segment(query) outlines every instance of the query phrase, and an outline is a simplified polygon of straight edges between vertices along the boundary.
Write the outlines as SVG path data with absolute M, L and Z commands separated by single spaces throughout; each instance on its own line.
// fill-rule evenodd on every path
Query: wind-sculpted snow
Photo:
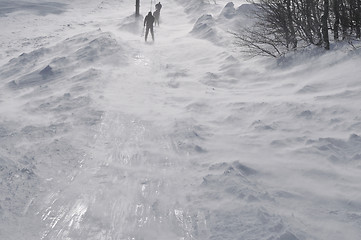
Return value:
M 130 32 L 136 34 L 141 34 L 142 28 L 143 30 L 142 24 L 143 26 L 143 16 L 141 16 L 138 18 L 136 18 L 134 14 L 129 16 L 128 16 L 123 19 L 122 19 L 121 23 L 118 24 L 120 30 L 122 30 Z
M 73 180 L 78 173 L 84 159 L 84 147 L 74 131 L 79 132 L 83 129 L 90 131 L 91 127 L 98 124 L 103 112 L 94 105 L 94 99 L 101 97 L 99 90 L 106 82 L 102 76 L 104 72 L 99 69 L 99 64 L 106 63 L 111 64 L 126 63 L 122 50 L 115 39 L 108 33 L 96 31 L 74 36 L 52 47 L 39 49 L 13 59 L 1 68 L 2 82 L 9 91 L 2 96 L 19 99 L 16 107 L 9 105 L 3 110 L 0 142 L 1 178 L 6 180 L 1 182 L 1 201 L 2 221 L 6 223 L 0 226 L 2 236 L 8 239 L 21 239 L 23 234 L 28 233 L 27 239 L 39 239 L 39 230 L 43 229 L 42 222 L 47 222 L 50 226 L 54 227 L 64 213 L 60 211 L 58 217 L 52 209 L 47 209 L 43 215 L 39 216 L 35 209 L 41 210 L 44 206 L 38 202 L 48 196 L 42 192 L 52 187 L 56 189 Z M 14 233 L 15 220 L 19 218 L 23 219 L 24 231 Z M 23 113 L 13 119 L 13 112 L 17 108 Z M 21 121 L 25 114 L 29 115 L 32 120 Z M 59 190 L 55 190 L 52 194 L 57 197 Z M 49 234 L 45 230 L 43 238 Z M 6 119 L 12 119 L 9 123 Z
M 193 28 L 191 32 L 190 31 L 191 34 L 200 38 L 206 39 L 211 41 L 215 43 L 219 42 L 219 38 L 216 31 L 213 27 L 215 26 L 215 22 L 212 16 L 210 15 L 204 15 L 198 19 Z
M 202 201 L 202 207 L 207 208 L 212 207 L 207 212 L 207 220 L 210 231 L 208 239 L 234 239 L 235 232 L 237 232 L 237 237 L 249 239 L 299 239 L 291 232 L 293 231 L 282 218 L 282 217 L 274 213 L 263 204 L 258 204 L 267 202 L 271 206 L 274 201 L 273 196 L 264 189 L 256 184 L 255 180 L 259 172 L 237 161 L 230 163 L 225 162 L 218 164 L 211 165 L 209 169 L 211 173 L 203 178 L 202 188 L 205 192 Z
M 343 44 L 333 46 L 334 52 L 326 52 L 312 48 L 288 54 L 281 59 L 244 58 L 234 47 L 230 33 L 254 21 L 249 15 L 255 7 L 242 0 L 233 2 L 192 0 L 163 2 L 160 26 L 155 27 L 155 42 L 144 43 L 143 18 L 134 19 L 134 2 L 113 0 L 95 1 L 58 1 L 68 5 L 61 7 L 61 14 L 40 14 L 29 11 L 14 11 L 2 15 L 5 34 L 0 37 L 0 113 L 0 239 L 60 240 L 174 240 L 303 240 L 308 239 L 321 240 L 360 239 L 361 123 L 360 111 L 359 50 Z M 140 15 L 145 16 L 155 2 L 142 2 Z M 45 11 L 42 4 L 38 11 Z
M 210 13 L 204 15 L 198 18 L 194 25 L 192 30 L 190 33 L 194 36 L 210 41 L 216 44 L 220 44 L 226 46 L 235 43 L 228 37 L 223 37 L 233 33 L 238 33 L 243 31 L 243 29 L 253 24 L 255 20 L 252 16 L 252 12 L 255 11 L 255 6 L 252 4 L 242 4 L 236 9 L 233 2 L 228 2 L 224 7 L 219 13 L 214 9 L 218 9 L 215 7 L 209 9 Z
M 192 118 L 187 120 L 189 121 L 183 122 L 176 122 L 174 127 L 175 129 L 171 136 L 172 138 L 172 145 L 175 151 L 181 154 L 185 154 L 204 153 L 208 151 L 202 147 L 202 142 L 204 142 L 210 133 L 207 130 L 207 126 L 195 125 L 189 125 L 189 122 L 193 122 Z
M 317 154 L 324 155 L 331 161 L 335 163 L 351 164 L 356 166 L 360 165 L 361 147 L 361 137 L 353 133 L 346 142 L 346 140 L 330 138 L 321 138 L 317 140 L 311 140 L 313 139 L 308 140 L 306 144 L 309 146 L 312 146 L 313 150 L 309 149 L 309 151 L 316 151 Z
M 17 58 L 12 60 L 0 70 L 2 75 L 9 79 L 15 79 L 9 82 L 9 86 L 14 89 L 37 86 L 38 87 L 44 85 L 49 82 L 61 80 L 67 75 L 68 76 L 75 73 L 84 67 L 90 68 L 92 64 L 98 64 L 104 62 L 108 62 L 114 64 L 125 64 L 125 59 L 122 53 L 122 49 L 112 37 L 109 33 L 95 32 L 79 35 L 71 38 L 53 47 L 36 50 L 28 54 L 24 53 Z M 54 56 L 58 57 L 49 60 L 49 56 Z M 26 74 L 18 74 L 23 72 Z M 39 64 L 41 67 L 39 70 Z
M 230 2 L 225 5 L 225 6 L 222 10 L 219 16 L 219 17 L 223 17 L 227 19 L 231 19 L 231 18 L 235 17 L 236 13 L 236 11 L 234 7 L 234 3 L 232 2 Z

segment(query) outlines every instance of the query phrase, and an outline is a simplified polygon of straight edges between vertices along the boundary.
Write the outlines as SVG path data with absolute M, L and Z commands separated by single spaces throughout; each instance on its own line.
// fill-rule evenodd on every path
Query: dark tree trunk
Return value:
M 338 41 L 339 39 L 339 32 L 340 16 L 340 7 L 339 0 L 334 0 L 333 5 L 333 9 L 335 17 L 334 26 L 333 24 L 334 30 L 333 28 L 334 33 L 334 37 L 335 41 Z
M 355 24 L 356 20 L 355 15 L 356 7 L 355 0 L 348 0 L 349 4 L 349 7 L 350 29 L 351 34 L 355 32 Z
M 340 7 L 341 13 L 340 18 L 342 29 L 342 35 L 343 33 L 342 39 L 345 40 L 348 36 L 348 32 L 350 24 L 350 20 L 347 14 L 347 10 L 345 5 L 343 1 L 341 0 Z
M 135 12 L 135 16 L 138 17 L 139 17 L 139 12 L 140 4 L 140 0 L 136 0 L 136 6 L 135 4 L 136 7 Z
M 360 20 L 361 16 L 361 0 L 356 0 L 355 18 L 356 37 L 356 38 L 360 39 L 361 37 L 361 28 L 360 24 L 361 18 Z
M 291 4 L 291 0 L 286 0 L 287 7 L 286 5 L 287 13 L 287 20 L 288 24 L 287 24 L 289 31 L 289 36 L 288 43 L 292 44 L 292 49 L 298 48 L 297 47 L 297 39 L 295 33 L 293 22 L 292 13 Z
M 317 3 L 313 3 L 312 8 L 312 14 L 314 19 L 313 22 L 314 27 L 315 31 L 315 35 L 317 36 L 318 42 L 317 41 L 316 45 L 321 45 L 322 43 L 322 35 L 320 29 L 321 31 L 321 27 L 320 18 L 319 20 L 320 12 L 319 14 Z
M 308 0 L 307 2 L 306 0 L 303 6 L 304 9 L 303 10 L 305 17 L 306 15 L 305 32 L 306 36 L 308 36 L 308 38 L 311 44 L 315 44 L 314 36 L 315 30 L 314 22 L 314 18 L 312 15 L 312 8 L 313 2 L 312 0 Z
M 329 38 L 328 31 L 328 26 L 329 8 L 329 0 L 324 0 L 324 12 L 321 18 L 322 30 L 322 34 L 324 46 L 326 50 L 329 50 L 330 48 Z

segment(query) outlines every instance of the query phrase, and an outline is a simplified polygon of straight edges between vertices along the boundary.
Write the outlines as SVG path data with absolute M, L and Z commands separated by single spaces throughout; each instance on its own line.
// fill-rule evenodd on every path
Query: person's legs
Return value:
M 147 39 L 149 31 L 149 27 L 146 27 L 145 40 L 146 42 L 147 40 Z M 153 36 L 153 32 L 151 30 L 151 32 Z
M 150 28 L 150 29 L 152 37 L 153 42 L 154 40 L 154 34 L 153 27 Z
M 159 27 L 159 23 L 160 13 L 161 12 L 157 11 L 154 17 L 155 17 L 155 25 L 158 25 Z

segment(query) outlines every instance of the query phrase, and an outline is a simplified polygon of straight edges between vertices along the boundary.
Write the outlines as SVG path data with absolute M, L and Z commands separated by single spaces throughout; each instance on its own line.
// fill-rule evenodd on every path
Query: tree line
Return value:
M 248 52 L 254 55 L 265 55 L 277 57 L 291 50 L 310 45 L 314 45 L 321 46 L 328 50 L 330 49 L 330 41 L 350 41 L 361 38 L 361 25 L 360 21 L 361 13 L 361 0 L 260 0 L 256 1 L 250 0 L 255 6 L 255 10 L 252 14 L 256 18 L 256 22 L 252 27 L 244 29 L 237 33 L 233 33 L 238 43 L 246 48 Z

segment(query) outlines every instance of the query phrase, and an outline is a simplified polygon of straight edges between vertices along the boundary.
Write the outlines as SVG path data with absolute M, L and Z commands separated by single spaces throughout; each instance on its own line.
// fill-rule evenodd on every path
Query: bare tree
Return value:
M 340 33 L 342 33 L 342 39 L 347 40 L 353 37 L 360 39 L 361 35 L 361 0 L 256 0 L 248 0 L 256 6 L 256 11 L 252 14 L 255 16 L 256 22 L 252 28 L 242 29 L 237 33 L 233 33 L 238 44 L 249 49 L 250 54 L 251 53 L 276 57 L 282 55 L 288 51 L 298 49 L 307 46 L 311 44 L 319 46 L 323 46 L 326 50 L 330 50 L 330 40 L 329 36 L 333 31 L 333 39 L 337 42 L 340 38 Z
M 279 57 L 287 52 L 292 44 L 292 34 L 288 25 L 287 12 L 286 8 L 276 2 L 270 2 L 268 6 L 260 3 L 253 3 L 256 9 L 251 13 L 256 20 L 252 27 L 242 28 L 237 33 L 231 32 L 235 37 L 237 45 L 242 47 L 242 51 L 252 56 L 259 55 L 275 57 Z M 297 41 L 294 40 L 294 45 L 297 45 Z

